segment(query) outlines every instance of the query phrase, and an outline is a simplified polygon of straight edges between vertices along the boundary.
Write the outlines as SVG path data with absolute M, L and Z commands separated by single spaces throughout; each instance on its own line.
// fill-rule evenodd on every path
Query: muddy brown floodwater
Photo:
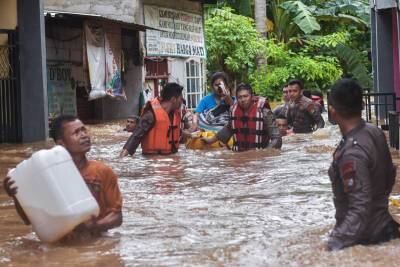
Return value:
M 325 245 L 328 234 L 334 223 L 334 212 L 330 182 L 327 174 L 333 149 L 341 137 L 336 126 L 331 126 L 314 135 L 299 135 L 286 138 L 281 152 L 267 150 L 236 153 L 226 150 L 197 151 L 181 149 L 177 155 L 162 157 L 144 157 L 139 153 L 132 158 L 118 160 L 117 156 L 128 135 L 122 132 L 120 122 L 89 126 L 94 143 L 89 158 L 102 161 L 111 166 L 120 177 L 119 181 L 124 199 L 123 215 L 124 221 L 121 227 L 112 230 L 98 238 L 83 238 L 69 243 L 48 245 L 40 242 L 28 226 L 23 225 L 16 213 L 12 202 L 0 188 L 0 266 L 206 266 L 397 266 L 400 261 L 400 240 L 372 246 L 357 246 L 338 252 L 325 252 Z M 7 170 L 37 150 L 53 146 L 51 141 L 44 143 L 21 145 L 0 145 L 0 174 L 3 178 Z M 398 152 L 393 151 L 393 157 L 399 162 Z M 400 192 L 398 184 L 395 191 Z

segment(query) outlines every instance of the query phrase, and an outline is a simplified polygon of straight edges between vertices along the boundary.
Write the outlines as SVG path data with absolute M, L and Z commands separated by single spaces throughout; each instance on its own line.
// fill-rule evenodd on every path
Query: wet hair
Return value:
M 245 90 L 249 91 L 249 92 L 252 96 L 253 92 L 251 85 L 247 83 L 241 83 L 237 86 L 236 91 L 236 96 L 239 92 L 240 91 Z
M 219 79 L 222 79 L 226 86 L 228 83 L 227 75 L 223 72 L 217 72 L 213 74 L 211 78 L 211 86 L 213 86 L 214 82 Z
M 288 86 L 293 85 L 298 85 L 302 91 L 304 88 L 304 86 L 302 81 L 298 79 L 291 79 L 287 84 Z
M 73 115 L 68 115 L 64 114 L 66 115 L 60 115 L 58 116 L 51 122 L 50 135 L 54 140 L 55 141 L 62 139 L 63 135 L 63 126 L 65 123 L 72 122 L 79 119 L 77 117 Z
M 310 90 L 304 90 L 303 92 L 303 96 L 304 96 L 311 99 L 311 96 L 312 94 Z
M 341 79 L 336 82 L 331 88 L 329 98 L 329 102 L 341 116 L 346 117 L 353 117 L 360 116 L 363 108 L 362 89 L 360 85 L 353 79 L 345 78 L 346 79 Z
M 128 118 L 128 119 L 132 119 L 137 123 L 138 122 L 140 117 L 137 115 L 133 115 Z
M 183 87 L 180 85 L 176 83 L 167 83 L 161 92 L 161 97 L 163 100 L 167 100 L 167 101 L 174 97 L 178 97 L 182 95 Z
M 287 117 L 282 114 L 280 114 L 274 119 L 283 119 L 287 120 Z
M 323 96 L 322 92 L 316 91 L 312 91 L 311 94 L 312 95 L 321 97 L 323 100 Z

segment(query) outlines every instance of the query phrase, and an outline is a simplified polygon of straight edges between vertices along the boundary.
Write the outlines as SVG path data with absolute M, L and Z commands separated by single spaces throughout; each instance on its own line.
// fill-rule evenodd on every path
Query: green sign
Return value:
M 76 91 L 72 81 L 71 72 L 71 63 L 67 62 L 57 62 L 47 61 L 47 75 L 48 107 L 49 117 L 53 118 L 58 115 L 63 114 L 77 115 L 76 100 Z

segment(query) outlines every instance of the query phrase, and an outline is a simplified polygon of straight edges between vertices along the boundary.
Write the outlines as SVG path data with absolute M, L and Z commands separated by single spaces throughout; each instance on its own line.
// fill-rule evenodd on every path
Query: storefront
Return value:
M 128 24 L 81 14 L 58 13 L 47 11 L 46 20 L 47 79 L 48 87 L 48 94 L 49 116 L 51 118 L 61 113 L 78 115 L 84 121 L 124 118 L 137 113 L 138 98 L 140 93 L 143 63 L 139 46 L 139 31 L 145 28 L 139 25 Z
M 140 1 L 122 0 L 117 2 L 113 1 L 84 1 L 76 0 L 67 5 L 61 0 L 44 0 L 46 35 L 48 97 L 49 117 L 51 118 L 61 113 L 75 114 L 85 121 L 101 121 L 114 119 L 125 118 L 138 113 L 139 98 L 143 85 L 143 78 L 144 64 L 143 60 L 144 48 L 139 34 L 147 28 L 139 23 L 141 10 Z
M 147 30 L 145 35 L 146 51 L 146 56 L 145 65 L 146 71 L 144 95 L 155 96 L 160 92 L 162 84 L 169 82 L 176 82 L 182 85 L 185 89 L 184 94 L 188 108 L 194 109 L 198 104 L 206 92 L 205 65 L 206 52 L 205 48 L 204 33 L 203 9 L 201 1 L 185 1 L 173 2 L 144 0 L 144 24 L 157 30 Z

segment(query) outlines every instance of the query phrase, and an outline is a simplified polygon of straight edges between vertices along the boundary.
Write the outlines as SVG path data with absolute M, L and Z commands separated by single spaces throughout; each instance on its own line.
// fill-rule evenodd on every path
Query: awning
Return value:
M 145 31 L 148 29 L 155 30 L 157 29 L 141 24 L 124 22 L 124 21 L 117 20 L 104 17 L 100 15 L 92 14 L 81 13 L 67 12 L 59 11 L 45 10 L 44 13 L 45 17 L 48 17 L 61 20 L 64 19 L 82 19 L 80 20 L 89 19 L 103 21 L 105 21 L 114 22 L 119 24 L 124 28 L 130 29 L 138 31 Z

